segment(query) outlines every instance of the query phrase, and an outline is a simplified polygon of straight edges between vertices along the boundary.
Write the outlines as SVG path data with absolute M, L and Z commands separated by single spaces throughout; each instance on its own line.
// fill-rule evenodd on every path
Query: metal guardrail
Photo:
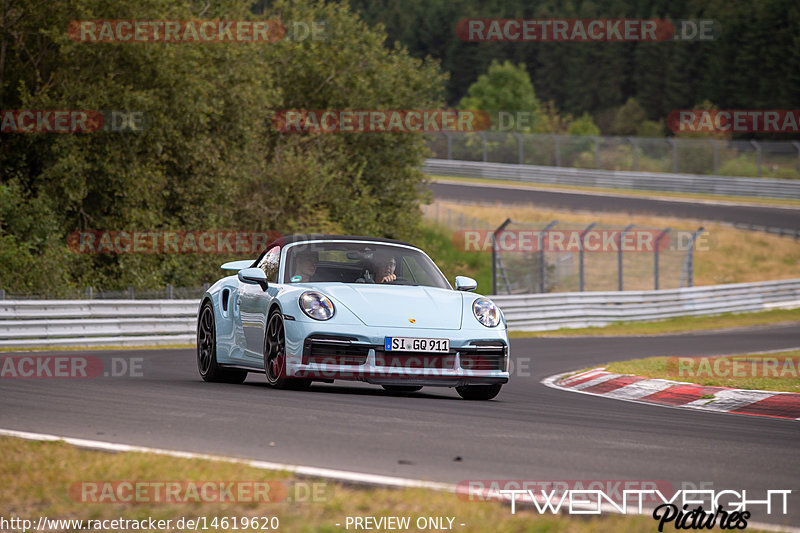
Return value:
M 646 291 L 557 293 L 492 297 L 504 312 L 511 330 L 551 330 L 566 327 L 603 326 L 614 322 L 656 320 L 679 316 L 693 316 L 784 308 L 800 308 L 800 279 L 710 286 L 670 290 Z M 0 302 L 0 347 L 110 346 L 184 344 L 194 343 L 198 300 L 131 300 L 55 301 L 8 300 Z
M 463 161 L 436 159 L 427 159 L 423 167 L 424 172 L 436 175 L 508 180 L 546 184 L 580 186 L 606 188 L 693 193 L 736 196 L 800 199 L 800 180 L 708 176 L 704 175 L 606 170 Z
M 790 280 L 720 285 L 655 291 L 587 292 L 539 294 L 527 295 L 500 295 L 491 297 L 503 311 L 511 329 L 533 331 L 539 331 L 568 328 L 604 326 L 615 322 L 646 321 L 665 319 L 680 316 L 693 316 L 712 315 L 731 312 L 748 312 L 784 308 L 800 308 L 800 278 Z
M 108 346 L 183 344 L 195 342 L 196 321 L 199 299 L 184 300 L 0 300 L 0 347 Z

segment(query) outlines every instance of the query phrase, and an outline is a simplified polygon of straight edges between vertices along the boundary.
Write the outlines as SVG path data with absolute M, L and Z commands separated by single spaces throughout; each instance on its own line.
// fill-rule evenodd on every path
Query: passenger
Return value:
M 387 283 L 395 281 L 397 277 L 395 273 L 396 265 L 396 259 L 392 256 L 387 256 L 381 261 L 377 263 L 375 277 L 376 283 Z

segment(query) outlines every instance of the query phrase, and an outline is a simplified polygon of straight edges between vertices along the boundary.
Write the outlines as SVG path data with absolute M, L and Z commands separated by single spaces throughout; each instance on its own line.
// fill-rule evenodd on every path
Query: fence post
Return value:
M 483 151 L 483 162 L 487 162 L 488 160 L 488 152 L 487 141 L 487 137 L 485 133 L 481 131 L 479 133 L 482 139 Z
M 498 233 L 504 230 L 506 226 L 512 222 L 510 218 L 507 218 L 492 234 L 492 294 L 497 294 L 497 278 L 496 274 L 498 257 L 497 256 L 497 252 L 496 237 Z
M 538 247 L 540 255 L 540 292 L 545 294 L 546 284 L 546 266 L 545 262 L 544 239 L 546 233 L 559 222 L 555 219 L 545 227 L 539 235 L 538 243 Z
M 450 133 L 444 132 L 445 137 L 446 135 L 447 145 L 447 157 L 448 161 L 453 159 L 452 146 L 452 136 Z
M 579 281 L 580 291 L 583 292 L 585 284 L 584 279 L 584 247 L 585 249 L 584 241 L 585 235 L 592 229 L 596 226 L 597 222 L 593 222 L 588 226 L 584 229 L 580 236 L 579 247 Z
M 627 137 L 633 146 L 634 164 L 634 171 L 639 171 L 639 159 L 638 140 L 634 137 Z
M 717 143 L 713 139 L 709 139 L 713 149 L 713 158 L 714 176 L 719 176 L 719 168 L 718 147 Z
M 622 242 L 625 234 L 636 225 L 630 223 L 620 234 L 618 246 L 618 291 L 623 291 L 623 277 Z
M 171 284 L 167 284 L 166 287 L 166 298 L 170 300 L 174 298 L 174 294 L 173 287 Z
M 128 288 L 128 298 L 132 300 L 134 299 L 134 287 L 130 286 Z
M 556 167 L 561 167 L 561 159 L 560 142 L 560 138 L 557 134 L 552 134 L 553 137 L 555 142 L 556 154 Z
M 757 153 L 757 177 L 762 177 L 761 167 L 762 165 L 762 154 L 761 147 L 758 142 L 754 140 L 750 140 L 751 145 L 756 149 Z
M 85 293 L 87 297 L 89 300 L 93 299 L 93 287 L 91 286 L 87 286 L 85 290 Z
M 674 173 L 678 173 L 678 166 L 677 147 L 677 143 L 672 139 L 667 137 L 666 141 L 672 146 L 673 150 L 673 171 Z
M 0 289 L 0 300 L 5 300 L 6 298 L 6 292 L 4 289 Z
M 523 146 L 523 139 L 520 134 L 516 132 L 511 132 L 517 140 L 518 148 L 518 162 L 520 165 L 524 163 Z
M 659 275 L 660 277 L 659 268 L 659 243 L 662 238 L 667 235 L 671 228 L 667 228 L 655 239 L 654 246 L 654 289 L 659 291 Z
M 600 169 L 599 152 L 599 138 L 596 136 L 592 136 L 593 139 L 595 143 L 595 159 L 596 169 Z
M 684 278 L 688 279 L 687 287 L 693 287 L 693 248 L 696 238 L 705 230 L 702 226 L 692 234 L 687 251 L 681 276 L 680 287 L 683 287 Z

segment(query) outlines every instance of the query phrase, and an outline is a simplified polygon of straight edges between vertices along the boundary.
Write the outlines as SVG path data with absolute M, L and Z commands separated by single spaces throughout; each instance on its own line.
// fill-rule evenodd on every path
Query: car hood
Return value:
M 367 325 L 377 327 L 443 329 L 456 330 L 460 329 L 462 320 L 462 293 L 449 289 L 420 286 L 390 285 L 372 285 L 326 284 L 318 287 L 320 291 L 332 297 L 335 305 L 339 304 L 345 306 Z

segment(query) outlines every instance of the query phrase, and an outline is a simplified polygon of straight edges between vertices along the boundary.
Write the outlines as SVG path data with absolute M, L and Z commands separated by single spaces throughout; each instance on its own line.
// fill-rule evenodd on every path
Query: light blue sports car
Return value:
M 249 372 L 264 372 L 270 387 L 304 389 L 314 381 L 353 380 L 382 385 L 386 390 L 412 392 L 427 386 L 455 387 L 461 397 L 471 400 L 492 400 L 508 380 L 509 348 L 506 324 L 502 312 L 489 299 L 472 293 L 478 284 L 471 278 L 456 276 L 454 290 L 432 260 L 419 248 L 399 241 L 369 237 L 306 235 L 283 237 L 270 244 L 258 259 L 223 264 L 223 269 L 237 271 L 237 275 L 222 278 L 204 293 L 198 314 L 197 357 L 199 373 L 205 381 L 242 383 Z

